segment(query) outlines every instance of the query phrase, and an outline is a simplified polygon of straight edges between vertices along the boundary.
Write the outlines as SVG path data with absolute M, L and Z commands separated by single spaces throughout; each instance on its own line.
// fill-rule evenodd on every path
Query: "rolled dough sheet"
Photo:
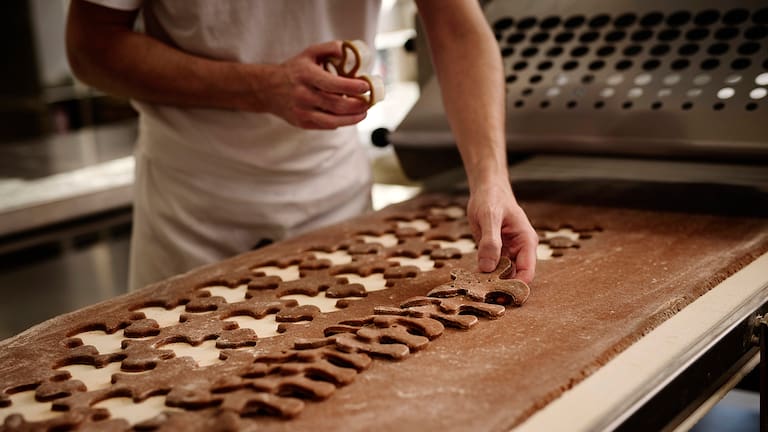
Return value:
M 391 311 L 449 281 L 452 269 L 474 269 L 476 257 L 471 249 L 441 248 L 441 242 L 457 242 L 470 232 L 463 217 L 430 209 L 465 206 L 467 196 L 422 195 L 408 202 L 178 276 L 140 291 L 55 318 L 0 343 L 0 409 L 9 414 L 14 394 L 35 389 L 40 404 L 53 403 L 63 413 L 46 425 L 84 425 L 119 430 L 134 422 L 113 411 L 110 417 L 85 415 L 102 406 L 119 407 L 108 399 L 132 395 L 137 402 L 163 394 L 169 413 L 142 420 L 144 425 L 209 430 L 212 426 L 266 430 L 394 430 L 499 431 L 514 428 L 551 403 L 708 291 L 768 251 L 768 200 L 756 189 L 728 186 L 591 180 L 576 182 L 529 181 L 515 184 L 517 194 L 537 230 L 580 233 L 559 256 L 540 262 L 528 301 L 520 308 L 507 307 L 499 318 L 495 309 L 450 317 L 476 320 L 468 329 L 435 326 L 435 320 L 420 321 L 416 317 L 376 318 L 375 310 Z M 103 368 L 119 360 L 127 374 L 112 374 L 112 386 L 89 392 L 65 374 L 67 364 L 90 363 Z M 102 353 L 76 336 L 97 331 L 126 338 L 116 352 Z M 239 316 L 274 319 L 280 328 L 264 337 L 228 318 Z M 295 298 L 314 297 L 323 292 L 351 298 L 328 313 Z M 344 339 L 348 351 L 324 351 L 322 338 L 352 328 L 356 339 Z M 399 256 L 414 258 L 429 255 L 435 268 L 399 264 L 387 258 Z M 184 305 L 178 319 L 165 319 L 163 328 L 140 310 L 159 317 L 153 307 L 174 311 Z M 357 259 L 338 265 L 311 251 L 332 253 L 338 249 Z M 381 237 L 391 233 L 399 242 L 388 246 L 363 241 L 360 236 Z M 293 269 L 296 281 L 258 270 L 269 267 Z M 290 361 L 283 356 L 301 344 L 314 347 Z M 374 275 L 386 282 L 368 291 L 363 282 Z M 195 347 L 205 348 L 206 362 L 194 361 Z M 24 419 L 18 416 L 4 419 L 22 428 Z M 269 375 L 264 365 L 278 365 L 280 373 Z M 368 355 L 358 349 L 376 349 L 379 354 Z M 157 413 L 159 399 L 152 399 L 151 408 Z M 360 279 L 334 276 L 355 273 Z

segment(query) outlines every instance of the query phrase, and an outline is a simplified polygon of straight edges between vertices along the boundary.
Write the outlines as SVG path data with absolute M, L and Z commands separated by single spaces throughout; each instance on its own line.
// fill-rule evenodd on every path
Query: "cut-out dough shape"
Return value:
M 369 84 L 369 91 L 362 95 L 355 96 L 365 101 L 371 106 L 384 99 L 385 90 L 383 78 L 378 75 L 370 75 L 366 73 L 373 58 L 370 49 L 364 41 L 360 40 L 346 41 L 342 42 L 342 57 L 329 57 L 324 59 L 322 65 L 325 70 L 335 75 L 364 80 Z
M 175 353 L 176 357 L 190 357 L 196 361 L 198 367 L 203 367 L 215 364 L 221 361 L 219 358 L 220 352 L 215 346 L 216 342 L 215 340 L 207 340 L 196 346 L 195 346 L 182 342 L 167 344 L 157 347 L 162 350 L 171 350 Z
M 35 390 L 30 390 L 9 395 L 12 404 L 6 407 L 0 408 L 0 419 L 4 419 L 13 414 L 21 414 L 27 422 L 38 421 L 43 421 L 54 418 L 60 415 L 60 412 L 51 411 L 52 402 L 38 402 L 35 398 Z
M 320 260 L 324 259 L 330 261 L 332 265 L 341 265 L 350 263 L 353 257 L 344 251 L 337 251 L 330 253 L 319 251 L 309 251 L 309 253 L 313 254 L 316 259 Z
M 105 399 L 93 405 L 96 408 L 106 408 L 110 413 L 112 418 L 123 418 L 132 424 L 140 423 L 150 419 L 166 411 L 181 411 L 181 409 L 165 406 L 165 395 L 150 397 L 136 404 L 130 397 L 121 397 Z
M 297 301 L 300 306 L 312 305 L 318 307 L 322 313 L 326 313 L 341 310 L 341 308 L 336 307 L 336 302 L 341 299 L 335 298 L 327 298 L 323 292 L 314 297 L 301 294 L 294 294 L 283 296 L 280 299 L 292 299 Z M 355 300 L 360 298 L 352 297 L 347 297 L 343 300 Z
M 336 278 L 343 278 L 347 280 L 350 285 L 355 283 L 360 284 L 365 288 L 366 292 L 371 292 L 386 289 L 387 280 L 383 278 L 383 273 L 374 273 L 364 277 L 354 273 L 346 273 L 335 275 Z
M 283 268 L 272 266 L 265 266 L 252 269 L 252 273 L 262 273 L 267 276 L 277 276 L 284 282 L 292 281 L 300 279 L 300 274 L 298 265 L 293 265 Z
M 580 237 L 580 233 L 576 232 L 569 228 L 565 228 L 555 231 L 544 231 L 544 239 L 549 239 L 557 237 L 566 237 L 574 241 L 578 241 Z
M 122 341 L 127 339 L 132 340 L 137 340 L 148 339 L 146 338 L 130 338 L 125 337 L 123 329 L 111 334 L 109 334 L 100 330 L 94 330 L 81 333 L 75 335 L 72 337 L 81 339 L 84 345 L 90 345 L 95 347 L 100 354 L 108 354 L 118 352 L 122 350 Z
M 278 325 L 275 314 L 269 314 L 260 319 L 254 318 L 248 315 L 238 315 L 227 318 L 226 321 L 232 321 L 237 323 L 240 328 L 248 328 L 253 330 L 260 339 L 271 337 L 278 335 L 277 329 Z
M 476 249 L 476 243 L 471 239 L 465 238 L 461 238 L 455 241 L 437 240 L 430 241 L 427 243 L 433 244 L 437 244 L 441 249 L 445 249 L 454 248 L 459 250 L 463 254 L 474 252 Z
M 101 368 L 97 368 L 93 366 L 89 365 L 74 364 L 61 367 L 59 370 L 65 370 L 69 372 L 72 379 L 81 381 L 86 387 L 88 391 L 100 390 L 111 386 L 111 378 L 114 373 L 145 373 L 146 371 L 131 372 L 125 371 L 121 371 L 121 362 L 112 362 Z
M 408 228 L 412 228 L 420 232 L 425 232 L 431 228 L 431 224 L 427 220 L 421 219 L 416 219 L 409 221 L 397 221 L 397 227 L 401 229 Z
M 212 297 L 218 296 L 219 297 L 223 297 L 227 303 L 234 303 L 241 302 L 245 300 L 245 296 L 248 288 L 247 284 L 242 284 L 235 288 L 231 288 L 226 286 L 214 286 L 202 288 L 203 291 L 208 291 Z
M 487 303 L 521 306 L 527 299 L 530 294 L 530 287 L 519 279 L 513 279 L 515 272 L 515 266 L 508 257 L 502 256 L 496 269 L 491 273 L 474 273 L 461 268 L 455 270 L 450 274 L 454 282 L 436 287 L 429 292 L 426 296 L 442 298 L 464 295 L 475 301 Z
M 542 260 L 549 260 L 554 258 L 563 256 L 563 249 L 574 248 L 579 248 L 579 241 L 584 238 L 582 233 L 576 232 L 569 228 L 565 228 L 555 231 L 546 231 L 540 232 L 541 241 L 537 248 L 537 259 Z
M 362 235 L 358 236 L 363 242 L 368 243 L 376 243 L 381 245 L 386 248 L 392 247 L 396 246 L 399 242 L 398 237 L 393 234 L 388 233 L 378 236 Z
M 463 208 L 458 206 L 450 206 L 448 207 L 434 207 L 429 210 L 431 214 L 440 216 L 443 215 L 453 219 L 457 219 L 461 218 L 465 216 L 465 212 Z
M 162 307 L 147 307 L 135 310 L 134 312 L 140 312 L 144 314 L 146 318 L 155 320 L 160 328 L 178 324 L 181 313 L 184 313 L 185 305 L 181 305 L 169 310 Z
M 551 247 L 547 244 L 539 244 L 538 243 L 536 252 L 538 261 L 539 260 L 549 260 L 553 258 L 553 251 Z
M 414 266 L 418 267 L 422 271 L 432 271 L 435 267 L 435 261 L 431 260 L 429 256 L 425 255 L 422 255 L 417 258 L 399 257 L 394 257 L 388 258 L 388 261 L 397 262 L 401 266 Z

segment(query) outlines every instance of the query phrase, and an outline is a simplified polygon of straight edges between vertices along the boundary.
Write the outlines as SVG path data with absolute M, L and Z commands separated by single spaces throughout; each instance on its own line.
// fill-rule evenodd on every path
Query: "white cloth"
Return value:
M 355 168 L 328 172 L 317 177 L 315 187 L 295 187 L 288 183 L 265 184 L 261 182 L 254 182 L 253 188 L 259 190 L 260 200 L 239 199 L 250 186 L 246 183 L 235 185 L 230 179 L 202 178 L 196 177 L 190 182 L 190 173 L 154 163 L 152 159 L 137 154 L 135 195 L 129 283 L 130 289 L 138 289 L 152 282 L 249 250 L 263 240 L 279 240 L 355 216 L 371 208 L 370 187 L 366 171 Z M 325 189 L 324 182 L 349 185 L 341 190 Z M 232 191 L 231 197 L 209 191 L 217 188 L 221 191 Z M 368 159 L 364 156 L 355 162 L 359 165 L 368 165 Z
M 140 113 L 130 278 L 129 284 L 132 289 L 247 250 L 263 239 L 277 240 L 354 216 L 370 208 L 370 166 L 354 126 L 330 131 L 302 130 L 271 114 L 205 109 L 186 109 L 133 101 Z M 332 40 L 362 39 L 372 47 L 381 0 L 225 0 L 87 0 L 105 6 L 123 10 L 141 9 L 144 32 L 188 53 L 209 58 L 247 63 L 281 63 L 311 45 Z

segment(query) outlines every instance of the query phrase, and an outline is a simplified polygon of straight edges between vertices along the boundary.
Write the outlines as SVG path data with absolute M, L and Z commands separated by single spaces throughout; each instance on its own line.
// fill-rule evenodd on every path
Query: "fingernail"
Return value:
M 479 267 L 481 271 L 487 272 L 491 271 L 495 268 L 495 264 L 492 259 L 484 258 L 479 260 Z

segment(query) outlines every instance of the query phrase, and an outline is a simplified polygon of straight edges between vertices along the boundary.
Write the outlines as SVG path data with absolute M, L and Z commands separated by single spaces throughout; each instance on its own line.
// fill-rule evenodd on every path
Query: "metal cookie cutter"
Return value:
M 367 44 L 363 40 L 342 41 L 342 53 L 341 57 L 329 57 L 323 60 L 323 68 L 327 71 L 335 75 L 350 78 L 361 79 L 369 83 L 370 91 L 360 96 L 364 100 L 371 106 L 384 99 L 385 91 L 382 77 L 377 75 L 370 75 L 365 73 L 358 75 L 358 71 L 363 71 L 368 70 L 372 57 L 371 51 Z

